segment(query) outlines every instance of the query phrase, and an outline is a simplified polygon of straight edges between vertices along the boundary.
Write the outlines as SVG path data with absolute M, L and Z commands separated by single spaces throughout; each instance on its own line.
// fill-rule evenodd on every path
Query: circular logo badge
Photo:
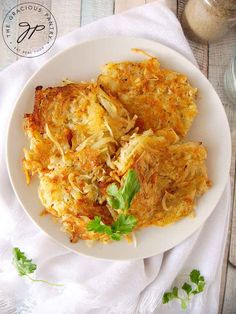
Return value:
M 30 58 L 39 56 L 47 52 L 51 48 L 55 41 L 57 36 L 57 26 L 55 18 L 49 10 L 45 6 L 32 2 L 26 2 L 12 8 L 5 16 L 2 26 L 2 31 L 4 42 L 11 51 L 20 56 Z

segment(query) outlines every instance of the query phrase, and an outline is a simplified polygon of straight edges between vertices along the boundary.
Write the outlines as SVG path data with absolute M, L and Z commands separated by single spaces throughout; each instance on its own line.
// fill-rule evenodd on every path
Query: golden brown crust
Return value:
M 54 87 L 49 87 L 45 89 L 41 86 L 36 86 L 35 90 L 34 109 L 32 114 L 25 114 L 25 118 L 29 120 L 30 127 L 35 127 L 41 133 L 43 133 L 45 129 L 45 123 L 51 124 L 52 116 L 51 118 L 52 110 L 56 108 L 54 108 L 55 104 L 54 102 L 58 102 L 59 106 L 63 106 L 67 108 L 70 102 L 79 97 L 81 92 L 87 94 L 89 90 L 90 84 L 81 83 L 79 84 L 69 84 L 64 86 Z
M 197 143 L 190 143 L 176 144 L 162 148 L 159 152 L 144 151 L 134 164 L 133 166 L 138 174 L 141 185 L 141 189 L 137 196 L 133 202 L 130 212 L 138 218 L 138 223 L 137 227 L 146 226 L 151 224 L 155 225 L 162 226 L 175 222 L 185 216 L 192 214 L 194 210 L 196 200 L 196 196 L 199 196 L 206 192 L 211 185 L 208 179 L 205 165 L 206 153 L 205 148 L 201 145 Z
M 192 87 L 188 82 L 186 76 L 167 69 L 161 69 L 156 58 L 152 58 L 141 62 L 125 62 L 114 64 L 109 64 L 104 67 L 103 74 L 98 77 L 98 83 L 103 90 L 114 97 L 118 98 L 131 115 L 137 115 L 138 117 L 136 125 L 143 131 L 151 128 L 154 132 L 162 128 L 171 127 L 179 136 L 184 137 L 187 133 L 197 112 L 195 101 L 197 90 Z

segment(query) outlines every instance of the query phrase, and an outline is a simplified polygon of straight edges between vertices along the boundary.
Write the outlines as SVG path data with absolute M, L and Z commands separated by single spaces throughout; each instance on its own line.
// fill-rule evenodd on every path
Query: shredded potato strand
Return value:
M 64 152 L 61 146 L 58 141 L 54 138 L 49 128 L 47 122 L 45 126 L 46 133 L 48 137 L 55 145 L 61 154 L 62 156 L 62 158 L 65 164 L 65 157 Z

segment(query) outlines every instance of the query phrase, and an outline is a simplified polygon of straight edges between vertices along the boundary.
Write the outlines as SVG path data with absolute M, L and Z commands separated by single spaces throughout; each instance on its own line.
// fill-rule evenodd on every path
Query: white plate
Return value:
M 200 71 L 190 62 L 177 52 L 158 43 L 143 39 L 124 37 L 109 37 L 81 43 L 62 52 L 51 59 L 36 73 L 30 79 L 25 86 L 16 103 L 9 126 L 7 142 L 7 150 L 8 170 L 14 190 L 22 206 L 37 225 L 60 244 L 76 252 L 99 258 L 117 260 L 137 259 L 151 256 L 168 250 L 187 238 L 203 224 L 214 209 L 225 187 L 229 172 L 231 152 L 230 132 L 226 115 L 220 100 L 212 86 Z M 50 217 L 39 217 L 42 207 L 37 192 L 38 180 L 34 179 L 30 185 L 26 185 L 21 163 L 23 155 L 22 148 L 29 145 L 22 128 L 23 114 L 33 112 L 34 90 L 37 85 L 43 85 L 43 87 L 58 85 L 65 78 L 76 81 L 93 79 L 99 74 L 101 66 L 110 61 L 142 60 L 144 56 L 131 52 L 131 48 L 140 48 L 158 57 L 162 66 L 184 73 L 188 77 L 191 84 L 199 89 L 197 102 L 199 113 L 194 122 L 188 137 L 196 141 L 202 141 L 208 150 L 207 164 L 209 176 L 213 183 L 213 187 L 202 197 L 197 201 L 196 218 L 185 218 L 174 224 L 163 228 L 157 227 L 150 227 L 136 232 L 137 242 L 137 248 L 123 240 L 106 245 L 98 244 L 89 248 L 83 240 L 76 244 L 72 244 L 64 233 L 60 231 L 60 225 L 55 224 Z

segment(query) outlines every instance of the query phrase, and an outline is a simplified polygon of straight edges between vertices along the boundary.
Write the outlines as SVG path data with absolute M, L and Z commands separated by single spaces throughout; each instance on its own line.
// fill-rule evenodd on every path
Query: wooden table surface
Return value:
M 223 39 L 215 43 L 209 44 L 199 44 L 189 41 L 191 47 L 201 70 L 208 78 L 218 93 L 225 108 L 229 121 L 231 129 L 233 148 L 231 171 L 232 189 L 233 200 L 232 203 L 232 210 L 227 244 L 224 257 L 224 262 L 222 274 L 222 280 L 220 298 L 220 306 L 219 313 L 232 314 L 236 314 L 236 223 L 235 184 L 235 173 L 236 135 L 236 104 L 231 105 L 224 93 L 223 84 L 223 75 L 227 66 L 234 54 L 236 54 L 236 30 L 234 27 Z M 139 5 L 152 2 L 154 0 L 35 0 L 35 3 L 41 4 L 47 7 L 55 17 L 58 27 L 58 37 L 63 35 L 81 26 L 106 16 L 119 13 Z M 1 35 L 0 38 L 0 70 L 20 58 L 9 50 L 4 43 Z M 26 2 L 26 0 L 2 0 L 0 3 L 0 24 L 2 24 L 4 17 L 9 10 L 16 5 Z M 161 0 L 165 2 L 180 19 L 186 0 Z

